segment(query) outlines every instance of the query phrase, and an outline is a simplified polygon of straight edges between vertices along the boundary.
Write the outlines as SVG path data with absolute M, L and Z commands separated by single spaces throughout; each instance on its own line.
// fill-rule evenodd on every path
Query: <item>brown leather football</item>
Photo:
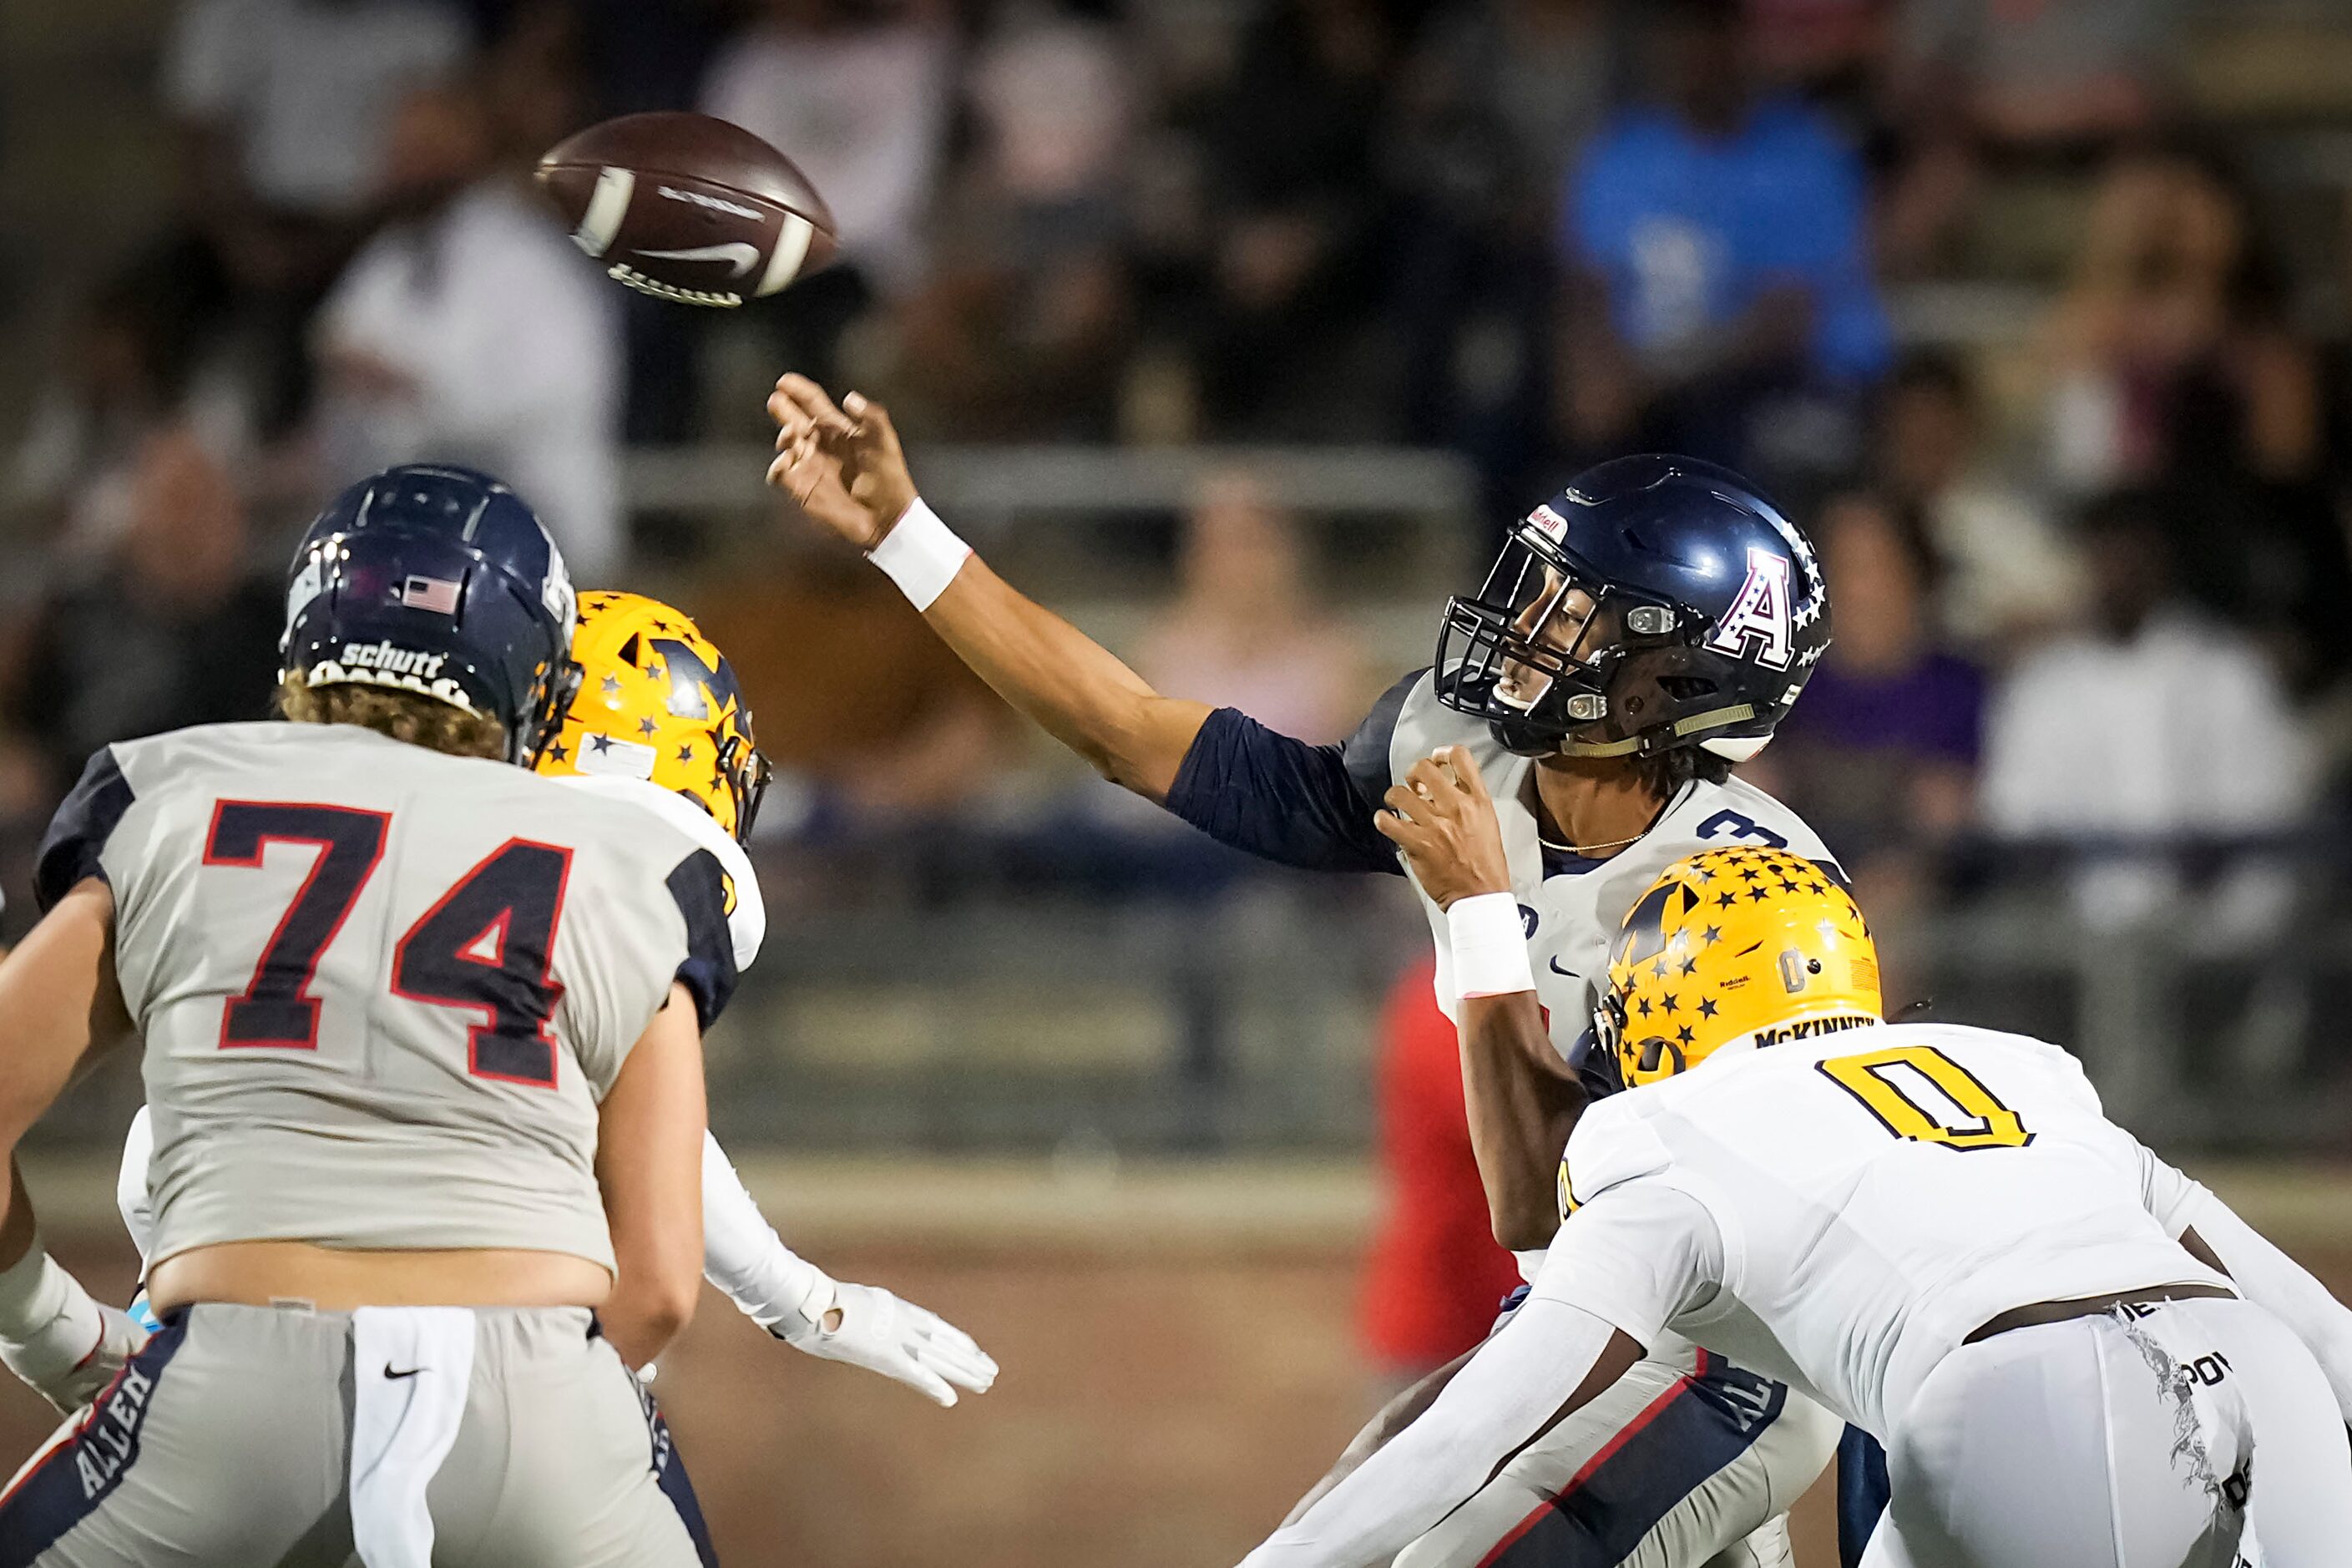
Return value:
M 832 258 L 837 236 L 827 205 L 792 162 L 758 137 L 729 121 L 688 112 L 647 112 L 610 120 L 573 134 L 541 157 L 536 177 L 570 223 L 574 242 L 620 282 L 658 298 L 690 305 L 730 308 L 774 292 Z

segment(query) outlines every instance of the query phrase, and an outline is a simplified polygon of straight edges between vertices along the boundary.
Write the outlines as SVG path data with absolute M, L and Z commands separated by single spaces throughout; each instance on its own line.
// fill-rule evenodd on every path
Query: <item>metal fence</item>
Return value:
M 1137 826 L 1060 822 L 903 825 L 849 842 L 788 841 L 761 849 L 772 925 L 763 957 L 710 1046 L 713 1122 L 737 1142 L 817 1148 L 1211 1151 L 1359 1147 L 1369 1130 L 1378 1009 L 1389 985 L 1428 939 L 1401 885 L 1387 878 L 1318 879 L 1244 866 L 1180 830 Z M 1946 1019 L 2022 1029 L 2075 1048 L 2117 1117 L 2168 1143 L 2340 1150 L 2352 1143 L 2352 1045 L 2337 1001 L 2352 992 L 2352 902 L 2337 893 L 2352 854 L 2301 843 L 2012 847 L 1955 858 L 1925 907 L 1878 918 L 1895 993 Z M 927 489 L 976 538 L 1067 564 L 1075 529 L 1106 539 L 1181 509 L 1206 474 L 1242 465 L 1343 542 L 1360 592 L 1349 602 L 1402 629 L 1374 640 L 1422 648 L 1438 594 L 1460 575 L 1476 530 L 1472 478 L 1455 459 L 1425 453 L 1192 449 L 1155 455 L 1018 448 L 929 451 L 919 459 Z M 755 451 L 640 454 L 629 477 L 638 507 L 773 522 Z M 140 1091 L 128 1063 L 105 1071 L 52 1117 L 42 1136 L 69 1142 L 115 1137 Z M 1132 614 L 1166 593 L 1149 557 L 1052 602 Z M 2158 892 L 2122 917 L 2094 895 L 2116 865 L 2137 865 Z M 17 825 L 10 885 L 21 888 L 26 825 Z
M 972 892 L 938 904 L 774 910 L 767 953 L 713 1048 L 714 1121 L 738 1140 L 818 1146 L 1185 1151 L 1355 1147 L 1365 1139 L 1384 993 L 1428 939 L 1419 913 L 1395 880 L 1250 871 L 1183 893 Z M 2137 919 L 2105 918 L 2086 907 L 2077 868 L 2052 875 L 2052 849 L 2013 853 L 1954 901 L 1886 922 L 1890 997 L 1919 1016 L 2027 1032 L 2074 1049 L 2115 1116 L 2168 1147 L 2326 1151 L 2352 1146 L 2352 1036 L 2335 1001 L 2352 986 L 2352 917 L 2334 904 L 2321 874 L 2236 930 L 2202 910 L 2210 890 L 2191 887 Z M 2175 853 L 2148 851 L 2147 865 L 2170 869 Z
M 1124 1153 L 1342 1152 L 1363 1147 L 1370 1131 L 1380 1008 L 1391 984 L 1427 943 L 1426 927 L 1399 881 L 1220 870 L 1197 887 L 1110 893 L 967 889 L 947 900 L 849 902 L 772 899 L 766 951 L 709 1044 L 712 1125 L 734 1145 L 798 1150 L 1046 1152 L 1081 1162 Z M 2030 877 L 1895 922 L 1884 934 L 1891 989 L 1939 1019 L 2027 1031 L 2074 1049 L 2116 1118 L 2165 1148 L 2279 1153 L 2352 1152 L 2352 1037 L 2339 999 L 2352 994 L 2352 918 L 2339 909 L 2297 909 L 2268 930 L 2217 942 L 2179 906 L 2113 929 L 2087 921 L 2063 889 Z M 42 1142 L 103 1146 L 118 1137 L 140 1093 L 133 1062 L 119 1061 L 75 1093 L 40 1130 Z

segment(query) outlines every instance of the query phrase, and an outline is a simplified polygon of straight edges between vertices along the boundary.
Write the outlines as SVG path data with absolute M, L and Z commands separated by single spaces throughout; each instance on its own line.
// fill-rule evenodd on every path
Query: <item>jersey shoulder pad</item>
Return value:
M 1738 847 L 1780 848 L 1835 867 L 1834 856 L 1797 812 L 1756 785 L 1735 776 L 1717 784 L 1698 780 L 1667 814 L 1654 833 L 1670 833 L 1687 843 L 1688 850 Z
M 106 746 L 91 755 L 79 782 L 54 815 L 37 854 L 35 873 L 36 906 L 45 913 L 78 884 L 90 876 L 105 876 L 100 858 L 117 826 L 135 800 L 135 793 L 125 776 L 113 746 Z
M 1889 1026 L 1924 1036 L 1923 1043 L 1942 1045 L 1953 1052 L 1966 1054 L 1973 1047 L 2032 1060 L 2048 1075 L 2044 1084 L 2091 1114 L 2104 1117 L 2104 1105 L 2078 1058 L 2060 1046 L 2029 1036 L 1955 1024 L 1929 1023 Z
M 675 976 L 693 996 L 701 1028 L 707 1033 L 730 1002 L 740 977 L 727 912 L 727 873 L 709 849 L 698 847 L 678 863 L 667 879 L 667 886 L 684 921 L 687 933 L 687 953 Z
M 1394 781 L 1391 751 L 1406 705 L 1417 689 L 1428 688 L 1433 672 L 1425 668 L 1410 672 L 1392 684 L 1375 703 L 1370 712 L 1341 746 L 1342 760 L 1354 786 L 1364 798 L 1376 805 Z
M 1459 747 L 1469 752 L 1507 825 L 1514 813 L 1528 816 L 1517 795 L 1532 761 L 1506 751 L 1486 721 L 1448 707 L 1441 698 L 1436 670 L 1426 668 L 1407 677 L 1392 688 L 1374 712 L 1382 745 L 1381 788 L 1371 793 L 1375 803 L 1391 782 L 1403 776 L 1412 766 L 1445 747 Z M 1359 743 L 1369 752 L 1375 725 L 1370 720 L 1350 745 L 1350 764 Z
M 1671 1152 L 1650 1121 L 1637 1092 L 1614 1096 L 1585 1109 L 1569 1140 L 1559 1173 L 1561 1215 L 1563 1218 L 1613 1186 L 1662 1173 L 1673 1163 Z
M 79 782 L 54 814 L 35 864 L 36 905 L 45 912 L 77 884 L 90 876 L 107 877 L 102 857 L 119 825 L 143 795 L 151 800 L 165 797 L 176 788 L 204 788 L 209 764 L 225 752 L 238 752 L 285 735 L 294 728 L 278 721 L 195 726 L 110 744 L 92 753 Z
M 730 882 L 726 868 L 694 829 L 690 819 L 657 808 L 649 811 L 644 793 L 580 786 L 591 781 L 506 770 L 512 773 L 510 802 L 527 802 L 544 792 L 561 799 L 559 807 L 600 847 L 600 858 L 629 898 L 660 897 L 650 886 L 658 880 L 682 919 L 684 948 L 674 977 L 691 992 L 702 1026 L 707 1031 L 730 1001 L 740 972 L 728 918 Z
M 698 805 L 650 781 L 605 774 L 549 775 L 549 782 L 564 788 L 622 801 L 663 819 L 718 860 L 722 873 L 723 904 L 738 971 L 749 970 L 759 956 L 765 936 L 764 903 L 755 870 L 742 847 Z

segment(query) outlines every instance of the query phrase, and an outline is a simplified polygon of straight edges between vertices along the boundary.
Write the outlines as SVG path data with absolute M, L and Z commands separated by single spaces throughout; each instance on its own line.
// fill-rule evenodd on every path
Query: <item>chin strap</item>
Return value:
M 1684 741 L 1696 733 L 1751 721 L 1758 716 L 1754 704 L 1741 703 L 1693 714 L 1674 721 L 1669 731 L 1675 741 Z M 1638 753 L 1644 748 L 1643 736 L 1612 742 L 1579 742 L 1562 739 L 1555 754 L 1582 758 L 1607 758 Z
M 1579 758 L 1606 758 L 1635 754 L 1641 750 L 1641 739 L 1633 738 L 1615 742 L 1583 742 L 1562 740 L 1554 750 L 1554 755 Z

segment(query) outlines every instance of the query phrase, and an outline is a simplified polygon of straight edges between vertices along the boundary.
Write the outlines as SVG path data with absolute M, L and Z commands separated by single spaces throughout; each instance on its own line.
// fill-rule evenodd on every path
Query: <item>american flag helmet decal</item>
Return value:
M 457 614 L 461 586 L 460 582 L 423 575 L 409 575 L 404 579 L 398 595 L 399 602 L 407 607 L 442 614 Z

